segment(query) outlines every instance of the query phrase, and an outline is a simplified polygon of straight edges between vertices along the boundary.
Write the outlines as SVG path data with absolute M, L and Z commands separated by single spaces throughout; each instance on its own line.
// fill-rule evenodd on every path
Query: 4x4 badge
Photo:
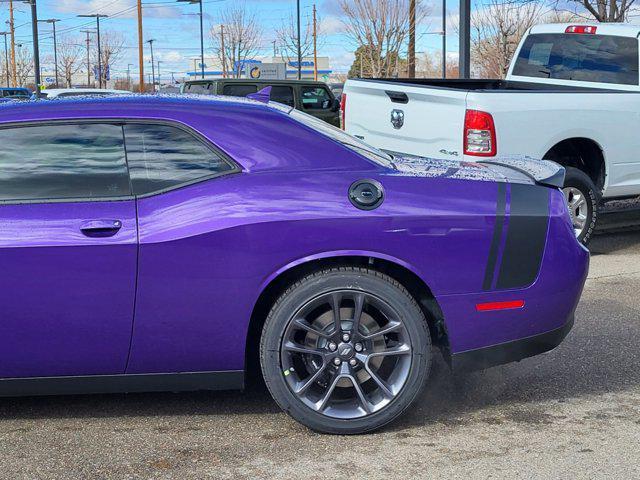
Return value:
M 391 122 L 393 126 L 395 129 L 399 129 L 403 126 L 404 122 L 404 114 L 403 110 L 395 109 L 391 111 Z

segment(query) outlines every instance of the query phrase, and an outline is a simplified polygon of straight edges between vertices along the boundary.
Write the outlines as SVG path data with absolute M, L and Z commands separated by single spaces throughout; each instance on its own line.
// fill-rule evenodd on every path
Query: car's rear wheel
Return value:
M 576 236 L 585 246 L 589 241 L 595 229 L 598 212 L 598 193 L 595 186 L 589 176 L 580 170 L 572 167 L 567 167 L 564 186 L 562 190 L 566 198 L 569 212 Z
M 321 432 L 343 434 L 356 434 L 376 429 L 393 420 L 411 405 L 426 381 L 431 361 L 431 343 L 424 314 L 408 291 L 393 279 L 374 270 L 355 267 L 342 267 L 323 270 L 312 274 L 295 283 L 276 301 L 265 323 L 261 340 L 261 365 L 267 387 L 280 407 L 302 424 Z

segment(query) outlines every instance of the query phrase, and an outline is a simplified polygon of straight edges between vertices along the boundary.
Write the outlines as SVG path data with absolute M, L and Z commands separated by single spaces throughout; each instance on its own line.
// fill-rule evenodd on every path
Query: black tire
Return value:
M 315 431 L 334 434 L 358 434 L 378 429 L 395 419 L 411 405 L 424 387 L 431 364 L 431 342 L 425 317 L 414 299 L 402 285 L 388 276 L 371 269 L 359 267 L 334 267 L 315 272 L 294 283 L 277 299 L 270 312 L 263 328 L 260 349 L 260 361 L 265 382 L 274 399 L 282 409 L 300 423 Z M 393 398 L 379 410 L 357 418 L 338 418 L 326 415 L 304 403 L 292 390 L 287 382 L 282 360 L 283 339 L 295 316 L 303 306 L 324 295 L 346 290 L 367 295 L 374 295 L 397 312 L 411 343 L 411 348 L 404 358 L 406 379 Z
M 600 197 L 596 187 L 590 177 L 582 171 L 573 167 L 566 167 L 566 175 L 563 190 L 567 197 L 569 188 L 576 189 L 583 195 L 586 202 L 587 212 L 585 226 L 577 236 L 578 240 L 586 246 L 589 242 L 595 230 L 597 222 Z M 569 208 L 572 219 L 573 220 L 575 213 Z

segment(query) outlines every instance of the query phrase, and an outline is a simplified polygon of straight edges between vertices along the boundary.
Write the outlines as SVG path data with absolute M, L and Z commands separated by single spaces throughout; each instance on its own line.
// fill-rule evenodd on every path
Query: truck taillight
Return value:
M 341 129 L 346 130 L 345 120 L 346 104 L 347 97 L 345 93 L 342 93 L 340 101 L 340 110 L 341 116 L 340 114 L 341 122 Z
M 464 133 L 464 153 L 467 155 L 487 157 L 495 156 L 497 152 L 496 135 L 496 131 L 493 119 L 490 113 L 474 110 L 467 110 L 465 114 Z
M 576 25 L 571 25 L 573 26 L 568 26 L 565 31 L 565 33 L 570 34 L 568 33 L 583 34 L 595 34 L 598 27 L 594 26 Z

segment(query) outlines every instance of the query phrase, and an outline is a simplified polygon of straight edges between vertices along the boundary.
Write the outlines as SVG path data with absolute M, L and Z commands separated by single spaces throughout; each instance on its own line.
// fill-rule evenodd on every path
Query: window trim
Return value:
M 41 126 L 92 124 L 108 124 L 122 127 L 123 147 L 129 183 L 131 190 L 131 195 L 98 198 L 88 197 L 73 197 L 57 199 L 9 200 L 0 200 L 0 205 L 41 204 L 56 203 L 116 202 L 143 199 L 159 195 L 213 179 L 244 172 L 242 167 L 233 159 L 210 140 L 194 128 L 182 122 L 175 120 L 113 117 L 103 118 L 69 118 L 40 121 L 34 120 L 0 123 L 0 130 Z M 223 172 L 214 173 L 159 190 L 136 196 L 133 192 L 128 157 L 126 138 L 124 128 L 128 124 L 158 125 L 174 127 L 190 135 L 219 157 L 232 168 Z

